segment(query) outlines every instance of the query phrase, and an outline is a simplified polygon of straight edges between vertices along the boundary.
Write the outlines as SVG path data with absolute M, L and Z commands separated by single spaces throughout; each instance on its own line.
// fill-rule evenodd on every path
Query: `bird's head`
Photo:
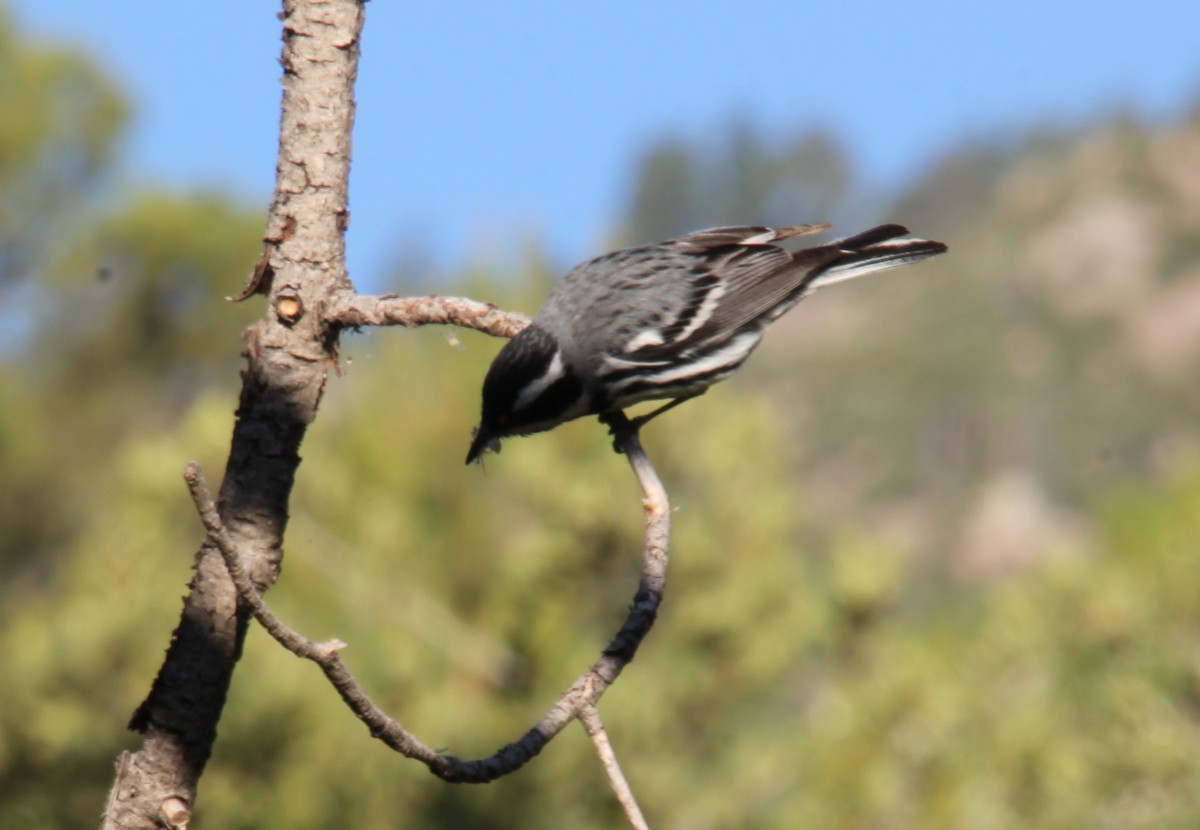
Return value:
M 565 361 L 556 339 L 550 332 L 534 323 L 529 326 L 504 345 L 489 369 L 483 384 L 481 421 L 475 432 L 466 460 L 468 464 L 477 459 L 487 450 L 499 451 L 501 438 L 544 431 L 588 412 L 588 401 L 583 385 Z

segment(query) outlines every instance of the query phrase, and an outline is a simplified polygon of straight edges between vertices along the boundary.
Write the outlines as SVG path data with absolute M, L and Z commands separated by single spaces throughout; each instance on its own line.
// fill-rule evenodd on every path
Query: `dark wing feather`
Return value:
M 687 286 L 687 297 L 671 319 L 664 321 L 660 331 L 664 342 L 646 343 L 615 355 L 624 361 L 635 361 L 644 365 L 669 363 L 708 337 L 699 333 L 711 329 L 714 315 L 727 315 L 756 293 L 755 286 L 772 286 L 765 296 L 759 290 L 757 306 L 767 309 L 787 296 L 788 285 L 774 276 L 791 267 L 792 255 L 783 249 L 768 243 L 781 239 L 817 233 L 826 229 L 827 225 L 805 225 L 773 229 L 762 226 L 729 226 L 698 231 L 657 247 L 664 255 L 661 261 L 670 265 L 670 275 L 660 274 L 665 278 Z
M 772 246 L 756 249 L 743 248 L 712 264 L 722 274 L 725 290 L 713 314 L 694 334 L 700 340 L 718 332 L 736 330 L 768 314 L 772 309 L 785 304 L 803 291 L 808 281 L 841 254 L 837 248 L 825 246 L 793 254 L 780 248 Z
M 648 344 L 624 354 L 624 358 L 649 363 L 666 363 L 688 352 L 703 351 L 710 341 L 721 341 L 747 326 L 771 321 L 790 308 L 823 274 L 844 271 L 849 275 L 918 259 L 944 250 L 944 246 L 916 239 L 909 243 L 890 241 L 909 233 L 902 225 L 886 224 L 835 242 L 793 253 L 769 243 L 826 230 L 826 225 L 791 226 L 774 230 L 760 226 L 723 227 L 697 232 L 668 244 L 686 255 L 692 264 L 685 272 L 692 289 L 689 298 L 673 322 L 663 329 L 665 342 Z
M 712 228 L 691 233 L 665 244 L 672 245 L 688 253 L 705 253 L 713 250 L 730 246 L 744 246 L 763 245 L 774 241 L 825 232 L 830 227 L 826 222 L 805 225 L 791 226 L 774 229 L 763 226 L 728 226 Z
M 920 240 L 890 242 L 909 233 L 908 229 L 899 224 L 886 224 L 828 244 L 791 253 L 770 245 L 758 247 L 737 247 L 724 259 L 714 260 L 713 265 L 724 276 L 726 291 L 715 312 L 695 333 L 697 340 L 739 329 L 762 319 L 768 322 L 786 311 L 829 270 L 849 270 L 861 264 L 861 273 L 919 259 L 944 250 L 945 246 Z M 769 259 L 760 255 L 765 251 L 773 251 L 777 254 Z
M 722 338 L 766 315 L 803 291 L 806 280 L 840 255 L 839 249 L 825 247 L 794 254 L 769 242 L 778 239 L 818 232 L 826 226 L 799 226 L 774 230 L 753 225 L 702 231 L 682 238 L 675 243 L 693 262 L 686 274 L 692 289 L 688 301 L 673 322 L 663 329 L 664 343 L 647 345 L 622 356 L 637 361 L 665 362 L 702 345 L 714 336 Z

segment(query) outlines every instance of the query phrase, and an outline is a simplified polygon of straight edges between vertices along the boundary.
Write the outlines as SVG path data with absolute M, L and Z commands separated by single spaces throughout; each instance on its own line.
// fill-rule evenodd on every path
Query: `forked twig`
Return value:
M 316 662 L 353 712 L 366 724 L 371 734 L 402 754 L 425 763 L 434 774 L 449 782 L 484 783 L 515 771 L 529 761 L 572 720 L 580 717 L 585 707 L 593 707 L 633 657 L 654 622 L 665 586 L 671 513 L 666 492 L 639 440 L 636 426 L 619 412 L 604 419 L 613 431 L 616 448 L 626 456 L 643 490 L 647 522 L 639 585 L 625 622 L 597 661 L 565 691 L 546 714 L 525 735 L 485 759 L 463 760 L 431 749 L 375 704 L 341 661 L 338 652 L 345 645 L 336 640 L 316 644 L 285 625 L 270 611 L 243 566 L 236 547 L 222 523 L 197 462 L 188 463 L 184 477 L 210 539 L 220 552 L 240 596 L 269 634 L 293 654 Z

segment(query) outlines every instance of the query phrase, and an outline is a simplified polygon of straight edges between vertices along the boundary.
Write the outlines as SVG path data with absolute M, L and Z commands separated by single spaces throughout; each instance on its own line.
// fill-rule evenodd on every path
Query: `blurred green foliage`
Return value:
M 669 588 L 657 628 L 601 706 L 615 748 L 655 828 L 1195 828 L 1200 819 L 1200 457 L 1194 437 L 1197 346 L 1185 312 L 1200 277 L 1200 244 L 1188 218 L 1200 215 L 1198 123 L 1153 128 L 1119 119 L 1071 134 L 1038 134 L 1011 148 L 963 147 L 914 185 L 888 214 L 952 245 L 951 255 L 917 273 L 820 294 L 784 320 L 743 374 L 647 428 L 645 439 L 676 507 Z M 68 186 L 89 199 L 64 198 L 40 220 L 69 230 L 52 250 L 0 236 L 0 260 L 25 262 L 26 287 L 0 295 L 0 321 L 30 333 L 0 355 L 0 574 L 0 828 L 87 826 L 99 816 L 117 752 L 138 744 L 123 726 L 157 670 L 201 534 L 179 474 L 192 457 L 219 479 L 236 402 L 239 332 L 259 309 L 227 303 L 253 262 L 263 218 L 219 196 L 137 190 L 121 198 L 96 191 L 125 104 L 86 59 L 22 44 L 0 21 L 0 66 L 58 61 L 80 79 L 64 91 L 37 73 L 0 73 L 0 134 L 29 106 L 112 113 L 66 133 L 96 155 L 82 180 L 37 159 L 56 133 L 45 130 L 27 152 L 0 155 L 0 206 Z M 417 330 L 354 336 L 303 448 L 282 579 L 267 597 L 283 618 L 312 637 L 345 639 L 347 663 L 379 702 L 429 742 L 466 757 L 485 754 L 522 733 L 610 639 L 635 588 L 642 531 L 638 489 L 594 420 L 510 443 L 481 470 L 460 464 L 478 409 L 478 383 L 498 344 L 475 334 Z M 240 828 L 407 827 L 616 827 L 623 823 L 582 729 L 569 729 L 522 772 L 487 787 L 450 787 L 372 741 L 312 668 L 252 629 L 201 790 L 195 826 Z M 779 187 L 781 159 L 841 157 L 833 139 L 803 136 L 783 151 L 735 125 L 727 156 L 675 142 L 671 159 L 652 149 L 624 235 L 662 235 L 654 176 L 674 187 L 703 183 L 729 214 L 686 213 L 679 221 L 764 221 L 807 221 L 851 203 L 849 162 L 807 190 L 805 174 Z M 545 260 L 531 250 L 528 279 L 463 275 L 464 293 L 531 312 L 546 289 Z M 1126 281 L 1106 276 L 1115 257 Z
M 0 6 L 0 111 L 7 116 L 0 121 L 0 290 L 8 283 L 28 277 L 37 262 L 53 248 L 56 237 L 70 226 L 79 206 L 105 170 L 126 115 L 126 106 L 120 92 L 88 58 L 72 50 L 24 44 Z

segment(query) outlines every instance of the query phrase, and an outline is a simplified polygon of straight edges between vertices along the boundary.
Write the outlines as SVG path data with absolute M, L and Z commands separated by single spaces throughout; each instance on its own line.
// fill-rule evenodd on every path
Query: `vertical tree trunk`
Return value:
M 256 292 L 268 296 L 268 314 L 245 332 L 246 367 L 227 468 L 219 497 L 219 511 L 253 579 L 262 589 L 272 585 L 279 571 L 290 496 L 305 430 L 315 417 L 328 372 L 336 359 L 337 330 L 328 328 L 322 313 L 337 294 L 351 289 L 343 260 L 355 77 L 364 9 L 358 0 L 284 0 L 283 97 L 276 190 L 267 225 L 263 258 L 242 297 Z M 104 828 L 143 828 L 188 824 L 199 780 L 211 752 L 233 670 L 241 654 L 248 618 L 218 552 L 207 542 L 200 548 L 180 621 L 150 694 L 134 715 L 130 726 L 145 738 L 140 750 L 121 757 L 103 820 Z

